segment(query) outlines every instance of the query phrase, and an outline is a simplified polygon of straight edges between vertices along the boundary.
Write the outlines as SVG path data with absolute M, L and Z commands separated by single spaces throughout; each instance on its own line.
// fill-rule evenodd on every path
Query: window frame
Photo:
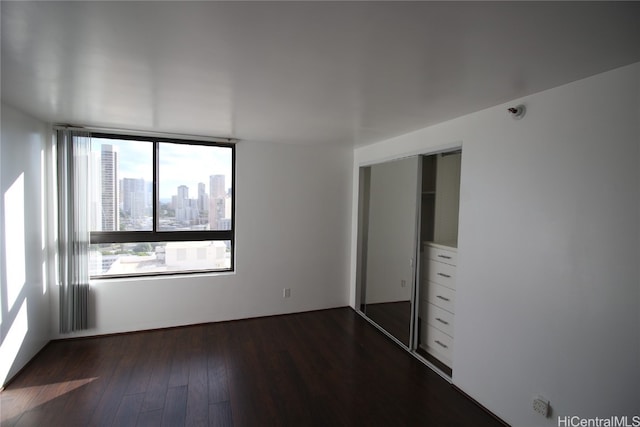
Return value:
M 223 269 L 206 269 L 126 274 L 106 274 L 89 277 L 94 280 L 158 276 L 216 273 L 225 273 L 235 271 L 235 202 L 236 172 L 236 150 L 235 143 L 216 142 L 193 139 L 183 139 L 160 136 L 143 136 L 113 133 L 92 132 L 89 138 L 140 141 L 151 142 L 153 152 L 152 161 L 153 165 L 152 198 L 152 230 L 137 231 L 133 230 L 111 231 L 90 231 L 90 244 L 129 243 L 159 242 L 230 241 L 231 246 L 230 267 Z M 231 148 L 231 175 L 232 179 L 231 192 L 231 230 L 197 230 L 159 231 L 159 217 L 158 213 L 160 205 L 159 192 L 159 150 L 161 143 Z

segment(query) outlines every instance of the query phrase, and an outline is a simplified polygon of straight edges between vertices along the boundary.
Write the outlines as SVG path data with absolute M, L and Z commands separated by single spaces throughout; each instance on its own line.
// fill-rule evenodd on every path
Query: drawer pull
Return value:
M 449 325 L 449 322 L 446 321 L 440 318 L 437 318 L 435 319 L 445 325 Z
M 444 348 L 448 348 L 448 346 L 438 340 L 435 340 L 435 344 L 436 343 L 442 347 Z
M 436 297 L 442 300 L 446 301 L 450 301 L 450 299 L 440 295 L 437 295 Z
M 448 260 L 452 258 L 451 256 L 443 255 L 439 254 L 438 256 L 437 254 L 437 257 L 445 259 L 449 259 Z
M 437 275 L 442 276 L 440 277 L 450 278 L 451 276 L 447 274 L 443 273 L 439 273 L 441 272 L 437 273 Z

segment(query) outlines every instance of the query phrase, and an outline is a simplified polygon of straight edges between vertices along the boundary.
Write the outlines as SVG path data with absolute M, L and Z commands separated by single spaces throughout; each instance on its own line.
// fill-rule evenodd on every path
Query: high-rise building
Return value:
M 89 211 L 90 213 L 90 230 L 95 231 L 102 231 L 102 211 L 101 204 L 102 200 L 101 196 L 102 194 L 101 183 L 102 177 L 101 156 L 101 152 L 95 151 L 92 150 L 90 160 L 90 207 Z
M 145 183 L 144 179 L 124 178 L 121 182 L 121 190 L 122 210 L 125 215 L 132 219 L 139 219 L 144 217 L 146 212 L 146 204 Z
M 198 219 L 199 215 L 197 199 L 189 199 L 188 186 L 182 185 L 177 188 L 178 193 L 175 200 L 175 212 L 176 220 L 185 223 L 189 223 Z
M 209 207 L 209 230 L 223 230 L 221 222 L 225 217 L 225 201 L 226 197 L 225 184 L 225 175 L 210 175 L 210 182 Z
M 203 183 L 198 183 L 198 208 L 200 212 L 204 212 L 208 211 L 209 205 L 209 198 L 206 192 L 206 185 Z
M 119 230 L 119 208 L 118 155 L 117 148 L 108 144 L 102 144 L 101 149 L 101 180 L 102 224 L 102 231 L 115 231 Z
M 188 197 L 189 193 L 189 189 L 186 185 L 182 185 L 177 188 L 177 190 L 176 209 L 180 208 L 184 208 L 185 206 L 186 201 L 190 198 Z
M 187 221 L 187 215 L 186 211 L 188 207 L 188 186 L 182 185 L 177 188 L 177 194 L 174 205 L 175 213 L 176 220 L 181 221 Z
M 146 213 L 148 216 L 152 216 L 153 202 L 153 182 L 145 182 L 145 209 Z
M 188 202 L 187 220 L 191 222 L 192 223 L 197 223 L 199 219 L 198 199 L 189 199 Z
M 224 198 L 226 193 L 225 188 L 225 175 L 210 175 L 210 192 L 209 194 L 211 199 L 218 198 Z

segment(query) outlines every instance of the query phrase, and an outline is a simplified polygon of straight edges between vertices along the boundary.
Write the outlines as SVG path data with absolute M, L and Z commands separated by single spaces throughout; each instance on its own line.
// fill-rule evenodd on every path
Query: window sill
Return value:
M 213 277 L 234 276 L 237 272 L 234 270 L 227 270 L 223 271 L 214 271 L 198 272 L 180 273 L 178 272 L 174 273 L 156 274 L 127 276 L 114 276 L 96 277 L 90 279 L 90 285 L 101 284 L 109 282 L 139 282 L 163 280 L 187 280 L 192 278 Z

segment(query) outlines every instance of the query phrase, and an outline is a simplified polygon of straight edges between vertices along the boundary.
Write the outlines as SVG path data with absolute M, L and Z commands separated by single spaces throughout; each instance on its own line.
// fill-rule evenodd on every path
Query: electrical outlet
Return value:
M 533 400 L 533 409 L 538 413 L 544 416 L 544 417 L 548 417 L 549 415 L 550 406 L 549 405 L 549 401 L 542 397 L 543 396 L 539 396 Z
M 283 298 L 289 298 L 291 295 L 291 289 L 289 288 L 283 288 Z

